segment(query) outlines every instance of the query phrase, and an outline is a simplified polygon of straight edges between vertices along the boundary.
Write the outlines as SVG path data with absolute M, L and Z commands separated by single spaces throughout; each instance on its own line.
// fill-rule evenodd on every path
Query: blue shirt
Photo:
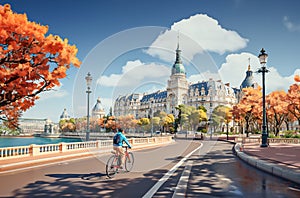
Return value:
M 119 134 L 120 136 L 120 140 L 119 144 L 113 144 L 113 146 L 123 146 L 123 141 L 127 144 L 130 149 L 131 147 L 131 146 L 126 137 L 125 138 L 125 134 L 124 136 L 122 132 L 117 132 L 116 135 Z

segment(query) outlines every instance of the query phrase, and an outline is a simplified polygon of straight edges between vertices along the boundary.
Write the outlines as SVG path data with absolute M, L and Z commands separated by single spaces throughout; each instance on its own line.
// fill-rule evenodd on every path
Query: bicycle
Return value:
M 106 164 L 106 175 L 110 178 L 114 177 L 119 171 L 120 167 L 121 160 L 121 156 L 119 156 L 116 152 L 112 151 L 113 155 L 109 158 Z M 128 148 L 127 146 L 123 146 L 124 149 L 125 147 L 125 163 L 124 161 L 125 169 L 128 173 L 129 172 L 132 170 L 134 162 L 134 156 L 132 152 L 128 152 Z

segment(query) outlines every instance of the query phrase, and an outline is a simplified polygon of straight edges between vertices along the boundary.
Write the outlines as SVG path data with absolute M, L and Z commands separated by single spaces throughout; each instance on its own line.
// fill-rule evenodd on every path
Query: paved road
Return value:
M 136 161 L 133 172 L 119 174 L 113 179 L 108 179 L 105 175 L 105 163 L 109 156 L 105 155 L 78 160 L 58 163 L 43 167 L 26 170 L 18 171 L 14 173 L 0 175 L 0 196 L 5 197 L 60 197 L 64 196 L 81 197 L 142 197 L 147 193 L 152 192 L 154 197 L 173 197 L 175 191 L 178 196 L 197 197 L 251 197 L 255 196 L 260 197 L 299 197 L 300 193 L 299 186 L 264 173 L 255 169 L 240 161 L 231 152 L 232 145 L 222 142 L 213 142 L 205 141 L 203 147 L 195 152 L 185 161 L 183 160 L 185 156 L 193 151 L 200 146 L 200 141 L 194 142 L 183 140 L 178 140 L 174 144 L 161 148 L 142 150 L 144 151 L 134 151 Z M 153 186 L 157 186 L 157 190 L 153 190 Z M 172 169 L 175 165 L 179 169 Z M 165 182 L 160 180 L 165 177 Z
M 300 197 L 300 186 L 291 182 L 275 177 L 252 167 L 240 160 L 232 154 L 232 145 L 228 143 L 219 141 L 215 144 L 214 142 L 204 142 L 204 146 L 200 150 L 200 151 L 191 156 L 186 162 L 159 190 L 154 197 L 174 197 L 174 192 L 183 176 L 188 174 L 187 189 L 180 190 L 177 197 L 252 197 L 250 198 L 257 197 Z M 192 166 L 190 172 L 189 171 L 188 166 Z

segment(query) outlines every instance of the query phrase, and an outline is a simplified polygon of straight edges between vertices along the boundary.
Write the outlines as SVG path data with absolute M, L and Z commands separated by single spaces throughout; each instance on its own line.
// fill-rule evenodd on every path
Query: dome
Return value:
M 101 118 L 103 118 L 105 116 L 105 112 L 100 99 L 99 97 L 97 100 L 97 102 L 93 108 L 92 111 L 92 117 Z
M 246 76 L 242 83 L 240 87 L 241 89 L 249 87 L 256 87 L 256 83 L 257 84 L 254 79 L 252 75 L 253 72 L 250 70 L 250 64 L 248 67 L 248 71 L 246 72 Z
M 65 108 L 62 114 L 61 113 L 60 119 L 69 119 L 70 117 L 67 112 Z
M 180 73 L 185 74 L 186 72 L 185 73 L 185 69 L 183 65 L 184 64 L 178 63 L 176 63 L 173 65 L 172 74 Z
M 98 97 L 97 102 L 93 108 L 92 111 L 94 112 L 103 111 L 104 109 L 101 102 L 100 97 L 99 99 Z
M 172 75 L 175 74 L 186 74 L 185 69 L 185 68 L 182 63 L 180 53 L 181 55 L 181 50 L 179 49 L 179 45 L 177 46 L 176 55 L 176 60 L 172 68 Z

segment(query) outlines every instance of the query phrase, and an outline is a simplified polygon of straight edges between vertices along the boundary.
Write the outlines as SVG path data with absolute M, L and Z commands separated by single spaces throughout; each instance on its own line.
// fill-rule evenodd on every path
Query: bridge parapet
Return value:
M 53 144 L 39 145 L 33 144 L 28 146 L 8 147 L 4 148 L 0 148 L 0 161 L 4 159 L 19 158 L 31 156 L 38 156 L 50 154 L 68 153 L 68 152 L 84 150 L 85 151 L 101 149 L 106 150 L 110 150 L 112 147 L 112 140 L 96 140 L 98 141 L 78 142 L 74 142 Z M 127 139 L 133 147 L 139 148 L 146 147 L 150 145 L 170 143 L 172 142 L 172 136 L 165 136 L 161 137 L 137 138 L 133 138 Z

